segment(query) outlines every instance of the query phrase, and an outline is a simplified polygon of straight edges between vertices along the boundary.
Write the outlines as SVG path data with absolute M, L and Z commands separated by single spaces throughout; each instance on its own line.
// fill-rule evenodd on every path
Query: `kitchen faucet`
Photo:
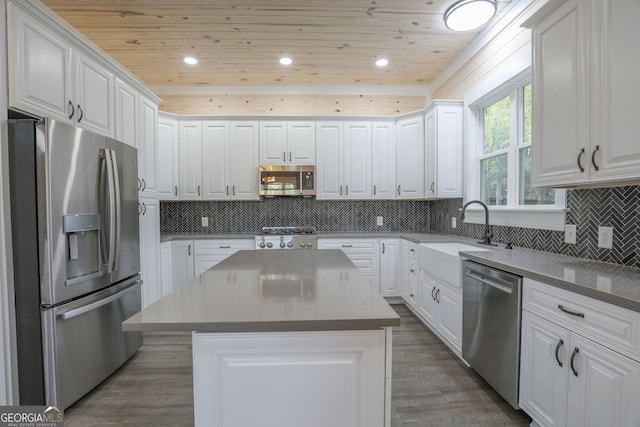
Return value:
M 460 221 L 464 221 L 466 208 L 471 204 L 476 203 L 480 204 L 484 208 L 485 212 L 485 230 L 483 240 L 479 243 L 491 246 L 498 246 L 491 243 L 491 239 L 493 235 L 490 230 L 489 221 L 489 211 L 487 205 L 483 202 L 479 200 L 471 200 L 463 205 L 459 212 L 461 212 L 459 217 Z

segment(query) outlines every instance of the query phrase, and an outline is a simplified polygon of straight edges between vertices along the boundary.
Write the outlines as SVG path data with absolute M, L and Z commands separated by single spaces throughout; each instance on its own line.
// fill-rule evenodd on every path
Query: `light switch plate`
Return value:
M 576 244 L 577 234 L 577 226 L 574 224 L 565 224 L 565 243 L 570 244 Z
M 599 226 L 598 229 L 598 247 L 602 248 L 611 249 L 613 241 L 613 227 L 607 227 Z
M 381 226 L 384 225 L 384 221 L 383 216 L 377 216 L 377 218 L 376 222 L 377 226 Z
M 209 218 L 207 217 L 202 217 L 202 227 L 208 227 L 209 225 Z
M 457 228 L 457 218 L 454 216 L 455 217 L 451 217 L 451 227 L 453 228 Z

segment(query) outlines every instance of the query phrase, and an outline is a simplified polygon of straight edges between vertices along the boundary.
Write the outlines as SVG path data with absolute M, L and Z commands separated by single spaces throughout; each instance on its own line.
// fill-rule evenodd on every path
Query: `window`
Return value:
M 561 229 L 564 219 L 565 191 L 548 188 L 533 188 L 532 183 L 532 88 L 530 74 L 528 70 L 474 101 L 465 100 L 469 108 L 468 112 L 470 116 L 466 142 L 469 155 L 467 159 L 467 200 L 479 199 L 491 207 L 491 224 L 550 229 Z

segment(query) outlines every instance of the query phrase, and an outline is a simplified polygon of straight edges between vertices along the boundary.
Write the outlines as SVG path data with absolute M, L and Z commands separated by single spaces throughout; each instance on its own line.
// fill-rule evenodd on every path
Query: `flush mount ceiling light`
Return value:
M 292 59 L 288 57 L 283 57 L 278 61 L 283 65 L 291 65 L 292 63 Z
M 384 66 L 388 65 L 389 61 L 388 60 L 384 58 L 381 58 L 376 61 L 376 66 L 380 67 L 384 67 Z
M 444 16 L 445 25 L 450 29 L 456 31 L 468 31 L 479 27 L 490 21 L 494 16 L 497 9 L 495 0 L 460 0 L 451 6 L 446 12 Z
M 184 57 L 184 62 L 187 64 L 191 65 L 195 65 L 199 62 L 198 61 L 197 59 L 193 57 L 187 56 L 188 57 Z

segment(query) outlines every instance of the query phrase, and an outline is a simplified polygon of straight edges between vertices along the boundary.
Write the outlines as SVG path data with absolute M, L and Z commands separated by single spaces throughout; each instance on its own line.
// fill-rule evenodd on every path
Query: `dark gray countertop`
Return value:
M 340 250 L 309 251 L 305 250 L 271 250 L 267 251 L 245 250 L 236 253 L 130 318 L 123 322 L 123 331 L 188 331 L 211 332 L 260 332 L 376 329 L 400 324 L 400 318 L 379 293 L 369 285 L 365 278 Z
M 553 253 L 517 247 L 507 251 L 501 243 L 491 251 L 471 252 L 461 252 L 466 258 L 497 268 L 563 288 L 636 311 L 640 311 L 640 269 Z M 401 238 L 417 243 L 440 242 L 460 242 L 473 244 L 476 240 L 447 234 L 406 232 L 396 232 L 362 233 L 319 233 L 318 238 Z M 199 235 L 173 235 L 166 238 L 178 239 L 199 238 L 205 239 L 222 238 L 253 238 L 254 234 L 235 234 Z
M 467 259 L 553 285 L 636 311 L 640 311 L 640 269 L 573 257 L 565 255 L 522 248 L 515 248 L 511 250 L 500 249 L 492 251 L 470 252 L 461 252 L 460 255 Z

